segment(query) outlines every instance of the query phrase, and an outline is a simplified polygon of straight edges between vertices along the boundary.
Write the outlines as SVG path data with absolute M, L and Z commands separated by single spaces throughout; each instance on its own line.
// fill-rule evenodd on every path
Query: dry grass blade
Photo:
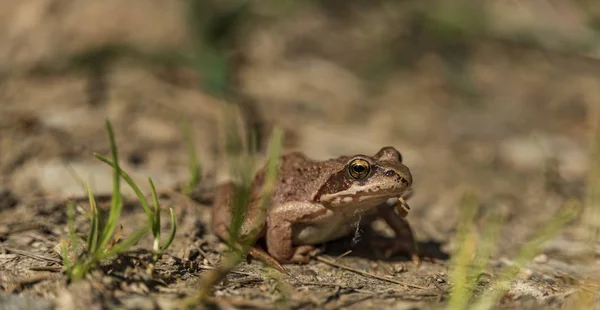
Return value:
M 108 250 L 114 247 L 120 240 L 123 228 L 122 224 L 121 226 L 120 224 L 119 227 L 114 234 L 113 238 L 111 240 L 107 246 L 106 249 Z
M 14 248 L 2 247 L 0 249 L 16 254 L 24 256 L 38 260 L 46 262 L 61 263 L 61 260 L 51 257 L 34 253 L 27 251 L 15 249 Z

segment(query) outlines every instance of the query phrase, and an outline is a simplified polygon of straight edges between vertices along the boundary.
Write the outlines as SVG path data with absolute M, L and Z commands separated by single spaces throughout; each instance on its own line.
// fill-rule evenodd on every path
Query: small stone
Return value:
M 398 264 L 394 265 L 393 269 L 395 273 L 401 273 L 405 271 L 406 271 L 406 269 L 404 265 L 405 264 Z
M 533 274 L 533 271 L 530 269 L 526 268 L 522 268 L 517 276 L 517 278 L 524 280 L 526 280 L 530 279 Z
M 541 255 L 537 255 L 532 261 L 538 264 L 544 264 L 548 262 L 549 260 L 548 256 L 545 254 L 539 254 Z
M 302 273 L 302 275 L 312 278 L 314 280 L 316 280 L 318 276 L 318 273 L 316 271 L 306 268 L 308 269 L 304 269 L 301 273 Z
M 219 243 L 216 250 L 219 252 L 223 252 L 229 250 L 229 247 L 224 243 Z

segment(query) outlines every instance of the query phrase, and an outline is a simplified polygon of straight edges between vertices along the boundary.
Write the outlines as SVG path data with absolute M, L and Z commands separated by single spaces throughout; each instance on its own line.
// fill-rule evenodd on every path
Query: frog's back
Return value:
M 324 161 L 316 161 L 309 159 L 299 152 L 294 152 L 281 157 L 275 189 L 269 208 L 275 205 L 292 201 L 305 201 L 312 200 L 314 195 L 334 172 L 342 169 L 349 157 L 341 157 Z M 225 183 L 218 188 L 212 210 L 212 223 L 213 231 L 222 238 L 227 238 L 227 233 L 232 217 L 232 205 L 235 188 L 233 183 Z M 249 204 L 244 216 L 244 220 L 240 234 L 245 235 L 255 228 L 261 229 L 261 238 L 264 234 L 265 226 L 264 218 L 259 223 L 256 215 L 259 214 L 261 192 L 265 177 L 265 168 L 263 167 L 256 174 L 252 185 Z
M 271 205 L 292 201 L 303 201 L 312 200 L 315 194 L 333 173 L 343 168 L 349 157 L 341 157 L 324 161 L 315 161 L 310 159 L 298 152 L 294 152 L 282 157 L 276 186 Z

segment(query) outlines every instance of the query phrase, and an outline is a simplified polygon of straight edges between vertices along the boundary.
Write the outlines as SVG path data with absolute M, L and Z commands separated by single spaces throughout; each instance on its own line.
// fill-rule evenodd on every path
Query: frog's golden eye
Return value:
M 370 172 L 371 168 L 369 162 L 363 159 L 354 159 L 354 160 L 350 162 L 347 169 L 350 176 L 355 179 L 362 179 L 368 176 Z

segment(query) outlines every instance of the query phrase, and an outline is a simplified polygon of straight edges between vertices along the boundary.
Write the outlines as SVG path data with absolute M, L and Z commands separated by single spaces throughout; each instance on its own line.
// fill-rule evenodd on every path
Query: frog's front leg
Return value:
M 282 262 L 308 263 L 310 259 L 309 252 L 313 250 L 315 246 L 307 245 L 294 246 L 292 241 L 293 239 L 293 225 L 299 223 L 309 221 L 327 213 L 327 209 L 319 204 L 308 202 L 288 202 L 280 205 L 273 206 L 269 211 L 267 222 L 266 242 L 269 254 L 279 261 Z
M 406 219 L 395 212 L 395 205 L 392 205 L 385 203 L 378 206 L 378 213 L 381 218 L 383 218 L 394 232 L 395 236 L 385 253 L 385 256 L 390 257 L 398 253 L 405 253 L 410 255 L 413 262 L 420 265 L 420 259 L 418 253 L 418 248 L 412 229 Z

